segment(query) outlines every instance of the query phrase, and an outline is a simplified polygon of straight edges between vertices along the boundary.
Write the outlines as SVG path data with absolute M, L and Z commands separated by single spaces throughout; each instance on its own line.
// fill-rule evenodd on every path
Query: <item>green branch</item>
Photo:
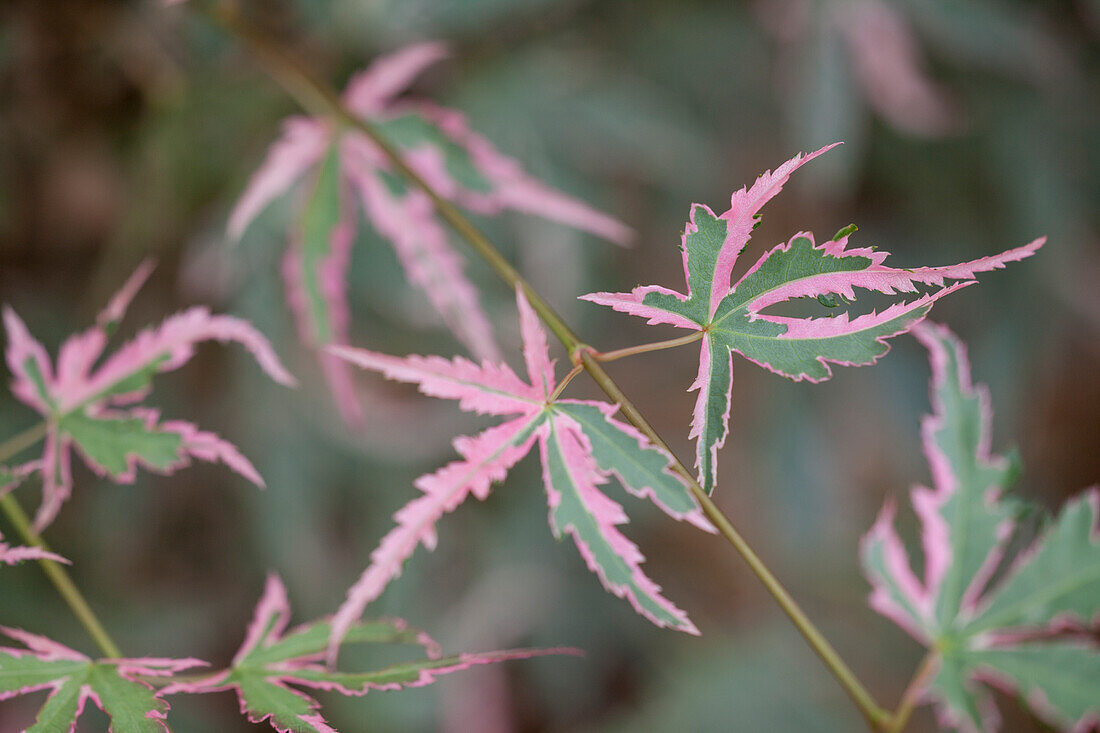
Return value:
M 120 658 L 122 654 L 93 611 L 63 566 L 55 561 L 48 559 L 38 559 L 39 565 L 92 639 L 106 657 Z M 51 553 L 50 547 L 34 530 L 28 517 L 12 494 L 8 493 L 0 497 L 0 508 L 25 543 Z M 48 424 L 44 421 L 0 443 L 0 463 L 6 462 L 24 450 L 34 445 L 46 435 Z
M 122 658 L 120 650 L 106 631 L 65 569 L 60 563 L 49 559 L 38 559 L 39 565 L 71 609 L 78 620 L 104 655 L 110 658 Z M 29 519 L 11 493 L 0 496 L 0 507 L 25 543 L 49 552 L 50 548 L 46 543 L 33 529 Z

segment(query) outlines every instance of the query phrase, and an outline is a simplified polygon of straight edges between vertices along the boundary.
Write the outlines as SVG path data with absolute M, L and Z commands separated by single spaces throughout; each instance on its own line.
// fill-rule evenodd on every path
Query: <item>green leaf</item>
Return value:
M 179 434 L 150 427 L 146 419 L 139 417 L 91 417 L 79 411 L 66 415 L 59 423 L 60 430 L 70 436 L 89 460 L 114 476 L 132 475 L 135 459 L 160 471 L 166 471 L 181 461 L 182 438 Z
M 1089 625 L 1100 610 L 1100 544 L 1096 537 L 1096 494 L 1092 493 L 1067 503 L 1057 520 L 1042 536 L 1042 540 L 1009 577 L 1000 583 L 988 599 L 982 612 L 966 626 L 967 633 L 976 634 L 1001 628 L 1042 625 L 1055 620 L 1070 621 L 1083 626 Z
M 1040 715 L 1063 729 L 1069 729 L 1098 708 L 1098 683 L 1100 679 L 1100 657 L 1095 646 L 1084 642 L 1034 642 L 1021 646 L 970 651 L 965 654 L 964 660 L 970 671 L 980 673 L 987 679 L 996 678 L 1017 690 L 1020 696 L 1038 706 Z

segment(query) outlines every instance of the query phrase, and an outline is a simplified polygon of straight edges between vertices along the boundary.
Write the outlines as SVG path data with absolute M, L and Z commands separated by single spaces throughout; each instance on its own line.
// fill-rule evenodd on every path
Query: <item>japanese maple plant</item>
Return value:
M 895 267 L 884 252 L 854 243 L 854 225 L 823 241 L 804 231 L 769 249 L 734 282 L 733 272 L 766 206 L 796 171 L 835 146 L 796 156 L 732 194 L 728 209 L 692 204 L 679 244 L 685 283 L 682 292 L 650 284 L 625 293 L 595 292 L 580 298 L 689 333 L 680 337 L 603 353 L 580 339 L 462 212 L 490 215 L 509 209 L 550 218 L 622 244 L 631 236 L 624 223 L 536 180 L 469 127 L 462 113 L 401 95 L 419 72 L 447 56 L 441 43 L 418 44 L 375 61 L 338 96 L 232 11 L 217 7 L 207 15 L 240 40 L 311 115 L 290 118 L 228 220 L 230 238 L 238 238 L 267 204 L 293 188 L 298 205 L 281 271 L 303 345 L 315 352 L 338 411 L 351 429 L 372 419 L 356 398 L 356 368 L 415 385 L 427 396 L 456 400 L 460 409 L 502 419 L 478 434 L 453 439 L 458 459 L 414 481 L 407 502 L 334 613 L 288 629 L 291 607 L 279 576 L 271 574 L 237 653 L 230 661 L 131 657 L 122 654 L 42 537 L 73 492 L 73 454 L 95 473 L 118 483 L 132 482 L 139 470 L 172 473 L 195 460 L 221 463 L 254 485 L 265 485 L 257 469 L 230 441 L 146 403 L 155 375 L 184 367 L 202 341 L 243 345 L 265 375 L 291 389 L 296 382 L 262 334 L 245 320 L 192 306 L 109 351 L 111 338 L 153 265 L 142 263 L 90 327 L 67 338 L 52 357 L 14 310 L 5 306 L 6 358 L 13 395 L 42 418 L 40 424 L 0 445 L 0 506 L 21 539 L 0 538 L 0 566 L 37 559 L 86 629 L 99 654 L 90 657 L 35 630 L 0 626 L 0 699 L 46 689 L 49 693 L 30 731 L 73 731 L 87 700 L 105 711 L 115 732 L 170 730 L 170 697 L 235 691 L 243 715 L 281 731 L 334 731 L 309 688 L 351 695 L 429 684 L 440 675 L 507 660 L 578 653 L 568 648 L 444 653 L 428 635 L 401 620 L 363 618 L 420 545 L 433 550 L 442 521 L 472 495 L 482 501 L 522 457 L 537 451 L 554 537 L 570 535 L 582 559 L 604 587 L 657 627 L 706 635 L 645 572 L 642 551 L 622 532 L 628 513 L 600 488 L 613 478 L 633 497 L 651 501 L 664 513 L 724 540 L 742 557 L 849 696 L 873 731 L 901 731 L 918 703 L 932 702 L 944 727 L 967 731 L 996 730 L 998 715 L 982 682 L 1015 692 L 1040 719 L 1063 730 L 1083 730 L 1100 723 L 1100 662 L 1094 634 L 1100 621 L 1100 545 L 1096 488 L 1067 503 L 1026 546 L 1012 545 L 1025 500 L 1009 493 L 1016 464 L 990 451 L 990 395 L 971 381 L 965 346 L 948 328 L 925 320 L 937 300 L 976 283 L 978 276 L 1035 254 L 1044 239 L 973 261 L 944 266 Z M 877 702 L 710 497 L 720 489 L 718 465 L 729 430 L 734 354 L 792 380 L 824 381 L 836 366 L 872 365 L 888 351 L 891 338 L 913 333 L 930 354 L 932 414 L 921 423 L 933 488 L 914 488 L 911 501 L 920 522 L 923 577 L 918 577 L 895 527 L 892 499 L 862 541 L 860 558 L 871 587 L 870 607 L 894 621 L 929 650 L 895 708 Z M 346 272 L 359 216 L 393 246 L 411 287 L 418 287 L 471 356 L 387 355 L 350 342 Z M 699 357 L 689 436 L 695 442 L 694 472 L 684 466 L 600 365 L 604 362 L 677 346 Z M 513 372 L 462 260 L 471 252 L 483 258 L 515 294 L 526 375 Z M 350 643 L 405 648 L 405 661 L 365 671 L 341 670 L 339 652 Z M 826 317 L 777 315 L 771 306 L 806 298 L 828 309 Z M 584 372 L 608 395 L 606 401 L 568 397 L 569 386 Z M 854 308 L 857 296 L 872 291 L 893 302 L 878 312 Z M 24 513 L 15 491 L 40 494 L 33 520 Z M 552 358 L 547 328 L 565 348 L 559 367 Z M 468 252 L 451 248 L 447 226 L 468 243 Z

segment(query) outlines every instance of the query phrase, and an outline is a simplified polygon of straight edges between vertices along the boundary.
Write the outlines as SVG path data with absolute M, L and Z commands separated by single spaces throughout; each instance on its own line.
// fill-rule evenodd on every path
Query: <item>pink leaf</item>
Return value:
M 517 307 L 519 312 L 524 359 L 530 381 L 541 393 L 542 399 L 547 400 L 556 387 L 553 362 L 549 358 L 547 338 L 537 316 L 529 304 L 521 288 L 517 288 Z
M 327 120 L 292 118 L 286 124 L 283 134 L 249 184 L 230 217 L 229 234 L 236 239 L 261 210 L 321 160 L 329 148 L 340 155 L 340 180 L 358 191 L 364 209 L 379 233 L 392 243 L 409 280 L 423 290 L 448 327 L 477 360 L 500 361 L 500 353 L 476 291 L 463 272 L 461 259 L 451 248 L 430 199 L 418 190 L 390 191 L 379 177 L 397 178 L 396 189 L 405 187 L 386 157 L 367 136 L 354 130 L 337 134 Z M 424 102 L 394 104 L 394 98 L 426 67 L 447 55 L 444 44 L 423 42 L 381 58 L 350 80 L 343 98 L 351 111 L 375 122 L 385 134 L 396 134 L 395 140 L 409 167 L 430 183 L 439 195 L 483 213 L 497 213 L 508 208 L 544 216 L 622 243 L 630 237 L 630 230 L 618 221 L 529 177 L 516 161 L 499 153 L 489 142 L 472 132 L 462 114 Z M 355 423 L 362 416 L 346 369 L 331 358 L 321 357 L 324 373 L 346 418 Z M 346 256 L 333 254 L 333 268 L 322 284 L 333 309 L 345 308 L 342 289 L 333 280 L 345 278 Z M 289 296 L 302 324 L 303 282 L 296 272 L 287 276 Z M 402 117 L 414 120 L 407 139 L 399 139 Z M 461 185 L 448 169 L 454 163 L 468 172 Z M 283 264 L 288 274 L 300 261 L 293 252 Z M 315 345 L 320 341 L 302 329 L 306 342 Z M 341 344 L 346 339 L 336 336 L 323 342 Z M 384 127 L 394 121 L 399 128 Z
M 897 10 L 881 0 L 861 0 L 836 6 L 837 23 L 852 53 L 854 69 L 868 104 L 893 126 L 914 135 L 936 136 L 951 132 L 958 124 L 957 116 L 944 91 L 929 78 L 924 66 L 921 52 L 908 23 Z
M 798 154 L 773 171 L 767 171 L 757 178 L 751 188 L 742 188 L 732 194 L 730 208 L 719 217 L 727 222 L 727 237 L 718 256 L 714 269 L 710 291 L 710 314 L 713 315 L 719 303 L 728 293 L 731 280 L 731 275 L 739 255 L 751 237 L 751 233 L 758 220 L 757 215 L 764 205 L 780 192 L 792 173 L 805 164 L 840 144 L 834 143 L 807 154 Z M 688 251 L 685 245 L 683 255 L 685 274 L 688 270 Z
M 634 232 L 620 221 L 589 206 L 580 200 L 551 188 L 528 175 L 517 161 L 501 153 L 485 138 L 471 130 L 465 116 L 453 110 L 444 109 L 426 102 L 420 102 L 411 108 L 434 123 L 458 145 L 468 151 L 475 166 L 493 185 L 492 192 L 484 193 L 458 188 L 454 193 L 460 203 L 479 213 L 494 214 L 506 208 L 540 216 L 596 235 L 620 244 L 627 244 Z
M 147 259 L 142 261 L 119 291 L 112 297 L 102 312 L 97 316 L 96 325 L 105 331 L 122 320 L 132 300 L 151 274 L 155 267 L 155 260 Z
M 421 392 L 434 397 L 459 400 L 460 409 L 495 415 L 522 414 L 541 407 L 542 397 L 537 390 L 526 384 L 505 364 L 494 365 L 487 363 L 479 366 L 459 356 L 451 360 L 436 356 L 395 357 L 352 347 L 330 346 L 328 352 L 362 368 L 380 372 L 389 379 L 418 384 Z
M 472 494 L 484 500 L 493 481 L 502 480 L 509 469 L 539 441 L 550 503 L 555 527 L 574 533 L 583 557 L 613 594 L 628 598 L 638 611 L 658 624 L 698 633 L 683 613 L 659 594 L 660 589 L 639 570 L 642 557 L 638 549 L 613 527 L 627 520 L 621 508 L 596 489 L 610 472 L 618 474 L 633 493 L 652 498 L 674 518 L 686 518 L 709 530 L 688 490 L 666 470 L 670 456 L 645 444 L 641 435 L 609 419 L 615 408 L 603 403 L 575 400 L 548 402 L 556 383 L 545 334 L 521 289 L 516 291 L 525 359 L 532 386 L 523 383 L 506 365 L 478 367 L 460 357 L 450 362 L 439 357 L 393 357 L 358 349 L 330 347 L 330 352 L 389 378 L 418 384 L 424 394 L 458 400 L 462 409 L 500 415 L 521 415 L 474 438 L 456 438 L 455 447 L 463 459 L 415 482 L 424 494 L 396 513 L 397 524 L 371 555 L 371 564 L 348 593 L 348 598 L 335 615 L 328 657 L 333 662 L 344 634 L 400 570 L 419 543 L 432 550 L 436 543 L 435 523 Z M 592 457 L 593 446 L 579 420 L 587 422 L 599 434 L 607 467 L 601 469 Z
M 196 306 L 170 317 L 158 327 L 143 331 L 116 352 L 82 384 L 72 386 L 57 396 L 61 410 L 72 410 L 145 370 L 154 369 L 158 372 L 166 372 L 179 368 L 193 356 L 196 343 L 209 340 L 240 343 L 251 353 L 261 367 L 275 382 L 292 387 L 296 381 L 285 369 L 265 338 L 247 322 L 230 316 L 212 315 L 206 307 Z
M 133 482 L 138 464 L 165 474 L 188 464 L 190 458 L 221 462 L 262 488 L 263 481 L 253 466 L 232 444 L 185 421 L 160 422 L 159 412 L 143 406 L 120 411 L 117 406 L 137 402 L 148 393 L 152 374 L 178 368 L 192 357 L 196 344 L 209 340 L 240 342 L 274 380 L 291 386 L 294 382 L 265 338 L 245 320 L 212 314 L 204 307 L 194 307 L 167 319 L 158 327 L 144 330 L 96 367 L 109 338 L 107 331 L 119 320 L 152 267 L 148 261 L 139 267 L 99 317 L 97 325 L 67 339 L 60 348 L 55 373 L 44 348 L 31 337 L 24 324 L 9 307 L 3 310 L 8 337 L 7 359 L 15 377 L 12 391 L 48 419 L 42 459 L 34 464 L 43 471 L 42 502 L 35 515 L 35 530 L 41 532 L 54 518 L 71 491 L 71 447 L 77 447 L 90 468 L 119 482 Z
M 384 185 L 373 172 L 363 172 L 356 169 L 348 171 L 358 185 L 366 212 L 376 230 L 392 244 L 409 282 L 421 288 L 448 327 L 477 360 L 501 361 L 500 351 L 494 339 L 491 326 L 479 302 L 478 291 L 465 275 L 462 260 L 449 244 L 446 232 L 435 217 L 434 206 L 423 192 L 411 191 L 400 199 L 387 191 Z
M 202 430 L 192 423 L 178 420 L 169 420 L 160 424 L 160 429 L 180 435 L 184 453 L 204 462 L 215 463 L 220 462 L 249 481 L 261 488 L 265 487 L 265 482 L 250 461 L 242 455 L 234 445 L 212 432 Z
M 228 232 L 231 239 L 239 239 L 252 220 L 273 200 L 288 190 L 293 183 L 322 158 L 329 142 L 330 132 L 328 125 L 311 118 L 291 117 L 284 122 L 283 136 L 271 147 L 267 157 L 253 176 L 229 217 Z
M 451 463 L 434 473 L 422 476 L 414 483 L 423 494 L 394 514 L 397 526 L 386 535 L 371 555 L 371 564 L 348 591 L 347 598 L 333 618 L 329 664 L 335 663 L 335 654 L 346 632 L 361 616 L 367 605 L 379 596 L 390 582 L 400 574 L 403 564 L 420 544 L 433 551 L 438 541 L 435 526 L 444 514 L 455 510 L 471 493 L 481 500 L 486 498 L 493 482 L 503 480 L 510 468 L 528 453 L 538 434 L 531 429 L 534 421 L 526 416 L 488 429 L 474 438 L 460 437 L 455 440 L 455 448 L 464 459 Z
M 11 565 L 30 559 L 47 559 L 66 564 L 72 563 L 61 556 L 38 547 L 18 546 L 13 547 L 2 541 L 4 537 L 0 536 L 0 563 Z
M 9 369 L 13 377 L 11 388 L 14 395 L 22 401 L 44 414 L 50 410 L 48 392 L 53 383 L 53 374 L 49 357 L 44 347 L 31 336 L 25 325 L 12 309 L 5 305 L 3 309 L 3 319 L 8 339 L 5 355 Z
M 397 95 L 404 91 L 425 68 L 447 57 L 449 53 L 446 45 L 440 42 L 424 42 L 408 46 L 372 62 L 368 68 L 352 77 L 347 84 L 344 94 L 344 101 L 351 110 L 364 117 L 377 115 Z

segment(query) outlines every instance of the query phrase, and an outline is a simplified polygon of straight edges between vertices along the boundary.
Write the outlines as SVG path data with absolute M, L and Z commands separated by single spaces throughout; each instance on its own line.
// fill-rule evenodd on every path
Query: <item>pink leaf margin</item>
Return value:
M 543 477 L 551 512 L 551 525 L 557 533 L 570 533 L 589 570 L 597 575 L 605 589 L 617 597 L 626 599 L 637 612 L 658 627 L 672 627 L 693 635 L 700 635 L 699 631 L 684 612 L 661 594 L 661 588 L 640 569 L 645 558 L 637 546 L 618 531 L 617 527 L 630 521 L 621 506 L 601 492 L 598 487 L 608 481 L 592 457 L 592 447 L 579 425 L 566 416 L 555 416 L 553 420 L 555 428 L 554 433 L 566 467 L 579 494 L 579 499 L 598 527 L 598 531 L 613 553 L 623 561 L 631 572 L 631 586 L 612 581 L 597 560 L 591 548 L 574 525 L 557 526 L 553 519 L 553 511 L 563 500 L 561 493 L 554 485 L 550 474 L 549 445 L 550 435 L 541 435 L 539 440 Z M 672 623 L 655 615 L 643 606 L 638 596 L 638 590 L 648 597 L 673 619 Z
M 2 534 L 0 534 L 0 563 L 12 565 L 28 560 L 44 559 L 71 565 L 71 561 L 57 554 L 38 547 L 22 546 L 11 546 L 4 542 Z
M 371 563 L 347 593 L 347 597 L 333 618 L 328 660 L 334 666 L 341 641 L 368 605 L 380 595 L 391 581 L 400 575 L 404 563 L 420 544 L 433 551 L 437 543 L 436 524 L 444 514 L 454 511 L 471 493 L 482 501 L 487 497 L 493 482 L 503 480 L 510 468 L 528 453 L 538 436 L 539 431 L 535 431 L 522 442 L 515 445 L 515 440 L 533 421 L 525 416 L 490 428 L 473 438 L 459 437 L 454 442 L 455 448 L 464 459 L 450 463 L 437 471 L 420 477 L 413 484 L 423 494 L 407 504 L 394 515 L 396 525 L 381 541 L 371 555 Z
M 730 208 L 719 217 L 727 222 L 727 237 L 716 261 L 712 282 L 709 313 L 712 317 L 721 301 L 730 291 L 731 276 L 739 255 L 749 240 L 759 211 L 780 192 L 795 170 L 841 144 L 836 142 L 809 153 L 800 153 L 772 171 L 767 171 L 759 176 L 751 187 L 744 187 L 732 193 Z M 683 255 L 686 276 L 687 270 L 687 251 L 685 246 Z
M 25 648 L 0 647 L 0 651 L 13 656 L 31 655 L 43 661 L 66 661 L 92 663 L 96 661 L 64 645 L 43 636 L 27 632 L 17 628 L 0 626 L 0 633 L 23 644 Z M 191 659 L 149 658 L 100 659 L 98 663 L 115 665 L 120 676 L 134 683 L 153 689 L 151 685 L 139 678 L 143 676 L 168 676 L 180 671 L 206 665 L 203 660 Z M 76 729 L 76 722 L 82 713 L 87 700 L 91 699 L 100 709 L 104 709 L 97 695 L 90 684 L 83 684 L 80 689 L 70 732 Z M 61 678 L 14 690 L 0 693 L 0 700 L 18 696 L 45 689 L 57 690 L 67 678 Z M 159 710 L 148 710 L 146 718 L 157 722 L 167 733 L 168 729 L 165 712 Z M 168 709 L 168 704 L 161 696 L 167 693 L 162 690 L 154 696 Z

